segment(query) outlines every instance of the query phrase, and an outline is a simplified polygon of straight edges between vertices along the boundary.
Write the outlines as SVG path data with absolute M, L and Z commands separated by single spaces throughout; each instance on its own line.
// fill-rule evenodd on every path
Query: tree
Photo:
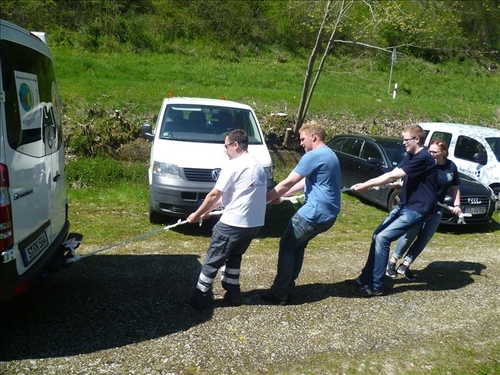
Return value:
M 329 39 L 326 46 L 323 51 L 323 55 L 316 70 L 314 78 L 313 77 L 316 60 L 322 46 L 323 38 L 325 33 L 328 28 L 328 24 L 332 11 L 332 1 L 328 0 L 326 4 L 321 24 L 318 30 L 316 41 L 311 53 L 306 71 L 302 93 L 296 120 L 293 131 L 296 135 L 304 120 L 310 103 L 311 102 L 315 87 L 318 81 L 329 52 L 334 41 L 334 37 L 345 14 L 352 4 L 354 0 L 348 1 L 344 0 L 334 3 L 338 7 L 337 12 L 337 16 L 333 25 Z

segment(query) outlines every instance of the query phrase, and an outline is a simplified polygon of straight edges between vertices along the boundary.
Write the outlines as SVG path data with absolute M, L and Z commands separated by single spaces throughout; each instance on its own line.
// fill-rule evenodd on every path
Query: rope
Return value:
M 82 255 L 76 253 L 76 248 L 69 247 L 70 253 L 65 263 L 73 263 L 101 252 L 139 240 L 143 239 L 162 231 L 167 231 L 178 226 L 188 223 L 188 220 L 183 220 L 179 219 L 177 223 L 166 226 L 126 240 L 112 244 L 89 253 Z M 303 199 L 306 196 L 303 194 L 298 196 L 282 197 L 279 199 L 282 201 L 289 201 L 294 204 L 298 204 L 299 199 Z M 224 212 L 221 210 L 214 210 L 207 215 L 214 216 L 220 215 Z M 393 183 L 389 183 L 380 187 L 372 187 L 377 190 L 380 188 L 397 185 L 399 183 L 395 182 Z M 343 187 L 340 192 L 345 192 L 352 191 L 352 187 Z M 470 214 L 461 214 L 461 216 L 473 216 Z M 203 221 L 201 218 L 198 224 L 201 226 Z M 459 217 L 459 225 L 460 223 L 460 218 L 465 225 L 465 221 Z
M 280 201 L 289 201 L 294 204 L 298 203 L 298 199 L 303 199 L 305 195 L 303 193 L 302 195 L 286 197 L 282 197 L 281 196 Z M 381 186 L 376 186 L 369 189 L 377 190 L 381 188 L 390 187 L 399 185 L 398 181 Z M 346 192 L 353 191 L 352 187 L 343 187 L 339 190 L 342 192 Z
M 101 252 L 108 250 L 112 248 L 130 243 L 145 238 L 162 231 L 167 231 L 178 226 L 188 223 L 188 219 L 184 220 L 179 219 L 177 223 L 166 226 L 162 228 L 157 229 L 138 236 L 136 236 L 126 240 L 112 244 L 89 253 L 82 255 L 76 254 L 75 249 L 71 248 L 71 255 L 66 259 L 66 263 L 73 263 L 85 258 L 89 257 Z M 214 216 L 221 215 L 223 211 L 214 211 L 209 213 L 209 216 Z M 200 218 L 199 225 L 201 226 L 203 221 Z
M 470 213 L 461 213 L 458 215 L 458 219 L 457 224 L 466 224 L 465 219 L 465 217 L 470 217 L 474 216 Z M 438 202 L 438 206 L 442 207 L 450 211 L 452 211 L 454 207 L 449 206 L 445 204 Z

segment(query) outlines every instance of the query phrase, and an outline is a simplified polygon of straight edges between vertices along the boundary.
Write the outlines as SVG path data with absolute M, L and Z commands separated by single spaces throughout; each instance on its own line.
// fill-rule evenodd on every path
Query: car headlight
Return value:
M 489 191 L 490 192 L 490 196 L 491 200 L 496 201 L 497 197 L 495 193 L 492 188 L 486 185 L 485 186 Z
M 180 178 L 179 171 L 179 167 L 175 164 L 165 163 L 154 161 L 153 166 L 153 174 L 160 176 L 166 176 L 171 177 Z

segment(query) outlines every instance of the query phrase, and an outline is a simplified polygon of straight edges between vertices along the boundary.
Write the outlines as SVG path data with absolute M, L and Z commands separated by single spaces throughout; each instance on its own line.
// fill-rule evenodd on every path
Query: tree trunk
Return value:
M 322 23 L 318 31 L 316 42 L 311 54 L 305 76 L 304 84 L 301 96 L 301 99 L 297 116 L 296 122 L 293 129 L 295 135 L 298 135 L 298 131 L 302 125 L 306 116 L 310 102 L 316 85 L 318 81 L 327 56 L 334 41 L 334 36 L 339 24 L 347 11 L 352 4 L 353 0 L 351 0 L 347 5 L 345 0 L 341 1 L 339 5 L 340 6 L 334 26 L 316 73 L 311 86 L 311 81 L 316 58 L 319 52 L 321 45 L 324 30 L 331 13 L 332 1 L 330 0 L 327 3 Z M 284 144 L 289 148 L 291 145 Z

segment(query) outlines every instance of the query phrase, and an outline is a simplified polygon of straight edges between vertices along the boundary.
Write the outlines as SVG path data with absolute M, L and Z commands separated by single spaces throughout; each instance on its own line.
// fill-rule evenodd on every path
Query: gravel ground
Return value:
M 245 305 L 231 308 L 222 301 L 220 282 L 215 283 L 215 306 L 201 312 L 193 310 L 183 302 L 191 293 L 205 249 L 191 250 L 187 242 L 175 248 L 154 237 L 81 260 L 69 268 L 57 273 L 19 298 L 1 304 L 0 373 L 5 374 L 142 374 L 338 373 L 347 372 L 401 374 L 397 353 L 404 352 L 406 370 L 433 368 L 433 359 L 440 342 L 464 342 L 464 348 L 472 343 L 475 349 L 498 347 L 500 305 L 498 295 L 500 288 L 500 230 L 478 234 L 476 243 L 464 244 L 459 248 L 447 245 L 444 233 L 430 244 L 414 269 L 418 281 L 410 283 L 400 278 L 388 282 L 388 292 L 385 296 L 368 299 L 355 298 L 342 281 L 355 277 L 364 263 L 370 239 L 365 234 L 353 238 L 349 245 L 356 250 L 343 251 L 344 244 L 336 242 L 332 232 L 331 248 L 315 247 L 313 241 L 307 252 L 303 271 L 299 279 L 293 304 L 286 306 L 270 306 L 258 298 L 258 291 L 269 287 L 274 277 L 277 249 L 255 251 L 253 243 L 244 258 L 242 281 Z M 86 246 L 85 252 L 95 250 Z

